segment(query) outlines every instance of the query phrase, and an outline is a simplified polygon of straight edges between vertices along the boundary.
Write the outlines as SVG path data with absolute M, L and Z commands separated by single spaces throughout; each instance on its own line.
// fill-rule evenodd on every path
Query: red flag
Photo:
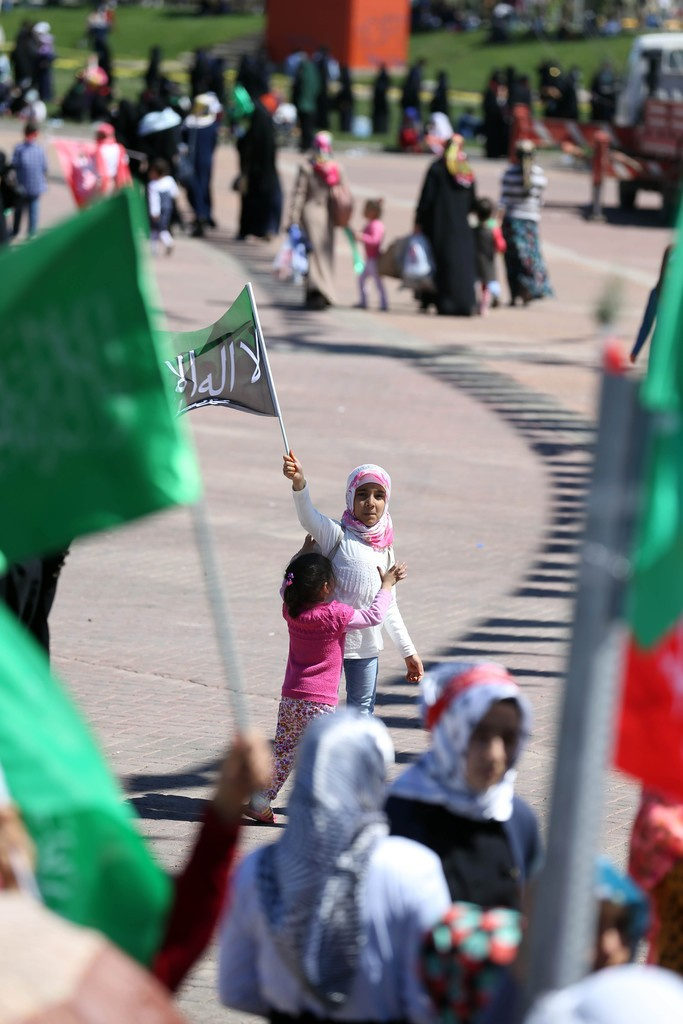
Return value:
M 94 142 L 63 139 L 52 139 L 57 152 L 60 163 L 65 179 L 71 190 L 75 201 L 79 208 L 84 206 L 98 194 L 98 179 L 95 160 L 95 146 Z
M 617 767 L 642 781 L 650 788 L 683 798 L 683 617 L 652 649 L 646 650 L 632 637 L 630 641 L 626 660 L 624 690 L 617 740 L 615 762 Z
M 127 155 L 124 148 L 113 141 L 113 128 L 111 134 L 111 141 L 107 140 L 108 145 L 117 147 L 119 151 L 116 171 L 112 173 L 107 165 L 107 160 L 103 155 L 102 145 L 94 141 L 81 140 L 53 139 L 63 173 L 78 207 L 83 208 L 96 197 L 108 194 L 114 190 L 132 184 Z

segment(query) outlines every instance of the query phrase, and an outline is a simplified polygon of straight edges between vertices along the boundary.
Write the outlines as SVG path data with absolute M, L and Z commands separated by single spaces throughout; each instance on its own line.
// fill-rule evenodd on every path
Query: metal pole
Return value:
M 646 421 L 638 405 L 635 381 L 606 372 L 603 378 L 597 441 L 567 672 L 555 770 L 546 862 L 534 895 L 534 907 L 530 927 L 530 967 L 525 998 L 527 1009 L 541 993 L 565 987 L 586 975 L 595 940 L 596 908 L 593 895 L 595 862 L 603 802 L 604 773 L 610 756 L 618 694 L 620 645 L 619 616 L 630 564 L 628 557 L 637 507 Z
M 290 451 L 281 411 L 270 368 L 267 351 L 251 283 L 249 281 L 246 286 L 251 306 L 257 333 L 258 340 L 265 368 L 270 391 L 279 422 L 286 455 Z
M 204 575 L 206 592 L 213 620 L 219 653 L 222 662 L 225 680 L 231 699 L 236 728 L 238 732 L 243 732 L 248 724 L 248 716 L 242 671 L 235 645 L 234 636 L 219 567 L 218 557 L 204 503 L 202 499 L 191 507 L 192 520 Z

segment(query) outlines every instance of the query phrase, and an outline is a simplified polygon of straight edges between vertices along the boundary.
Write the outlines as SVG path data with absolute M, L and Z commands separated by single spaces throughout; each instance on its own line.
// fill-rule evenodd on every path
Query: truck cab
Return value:
M 618 99 L 615 125 L 634 126 L 644 121 L 646 100 L 653 99 L 683 102 L 683 33 L 655 33 L 641 36 L 635 40 L 628 59 L 624 84 Z

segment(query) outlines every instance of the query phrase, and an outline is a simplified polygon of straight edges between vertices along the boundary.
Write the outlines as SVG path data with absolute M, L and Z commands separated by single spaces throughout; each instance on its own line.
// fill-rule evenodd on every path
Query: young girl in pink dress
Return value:
M 364 269 L 359 277 L 359 285 L 360 295 L 359 308 L 367 308 L 367 300 L 365 286 L 368 279 L 374 280 L 380 300 L 380 308 L 385 312 L 388 308 L 386 292 L 378 268 L 379 255 L 385 232 L 384 226 L 381 219 L 382 215 L 383 204 L 381 199 L 371 199 L 366 202 L 363 212 L 366 222 L 361 232 L 357 234 L 357 239 L 363 243 L 366 257 Z
M 358 610 L 334 600 L 335 578 L 331 561 L 320 553 L 298 554 L 287 567 L 281 591 L 283 599 L 283 614 L 289 629 L 289 652 L 279 707 L 274 747 L 274 769 L 272 786 L 267 790 L 254 794 L 244 810 L 246 817 L 269 824 L 276 823 L 271 804 L 290 774 L 299 738 L 312 719 L 335 711 L 338 701 L 338 689 L 342 672 L 345 635 L 349 629 L 362 629 L 381 624 L 389 607 L 392 587 L 407 574 L 405 564 L 394 564 L 384 572 L 378 569 L 382 584 L 370 607 Z

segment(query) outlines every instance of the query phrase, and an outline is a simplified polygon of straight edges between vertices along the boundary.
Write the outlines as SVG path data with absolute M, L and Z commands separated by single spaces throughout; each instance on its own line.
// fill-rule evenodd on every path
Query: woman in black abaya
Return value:
M 242 200 L 238 238 L 250 236 L 266 238 L 279 233 L 282 204 L 282 193 L 276 166 L 276 148 L 275 133 L 271 115 L 259 100 L 251 100 L 246 93 L 239 93 L 240 87 L 235 88 L 235 106 L 239 98 L 244 107 L 242 114 L 248 118 L 248 128 L 237 144 L 240 158 L 240 189 Z
M 467 217 L 474 208 L 476 200 L 474 176 L 462 147 L 463 137 L 455 134 L 446 147 L 442 156 L 431 164 L 424 181 L 416 213 L 416 229 L 422 232 L 431 244 L 435 265 L 434 281 L 436 289 L 435 300 L 430 293 L 423 298 L 423 308 L 434 300 L 440 315 L 471 316 L 475 310 L 475 259 L 474 236 Z

